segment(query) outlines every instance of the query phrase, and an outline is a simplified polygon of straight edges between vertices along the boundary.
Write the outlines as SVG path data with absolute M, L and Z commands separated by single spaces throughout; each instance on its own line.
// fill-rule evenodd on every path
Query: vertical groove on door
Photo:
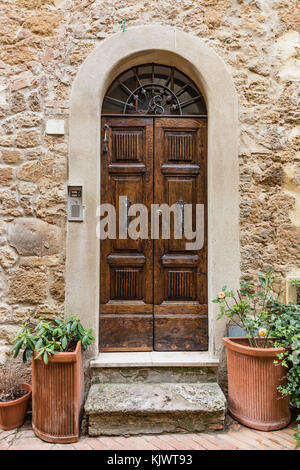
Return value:
M 128 270 L 116 270 L 116 298 L 133 298 L 133 299 L 137 297 L 137 288 L 136 271 Z
M 116 160 L 132 160 L 134 161 L 138 160 L 138 142 L 140 135 L 136 133 L 127 133 L 124 132 L 120 133 L 112 133 L 112 139 L 113 155 Z
M 169 160 L 174 161 L 191 161 L 193 157 L 192 153 L 193 135 L 168 135 L 169 156 Z
M 192 297 L 192 273 L 189 271 L 169 271 L 168 287 L 168 291 L 167 296 L 171 298 L 181 298 L 188 299 Z

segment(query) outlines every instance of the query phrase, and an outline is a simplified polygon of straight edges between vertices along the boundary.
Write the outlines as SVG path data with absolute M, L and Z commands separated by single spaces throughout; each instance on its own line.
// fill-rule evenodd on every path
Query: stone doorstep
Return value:
M 158 384 L 142 383 L 127 384 L 121 383 L 108 383 L 106 384 L 95 384 L 91 386 L 85 405 L 85 411 L 88 417 L 88 431 L 90 436 L 109 435 L 116 435 L 171 432 L 201 432 L 205 430 L 218 430 L 223 429 L 224 425 L 226 406 L 226 400 L 218 384 L 214 383 L 162 383 Z
M 152 351 L 148 352 L 119 352 L 108 353 L 110 352 L 101 353 L 94 359 L 90 361 L 90 368 L 107 367 L 173 367 L 218 367 L 219 363 L 219 360 L 210 356 L 207 352 L 192 351 L 172 352 L 165 352 Z
M 150 352 L 142 352 L 100 353 L 97 358 L 90 362 L 90 371 L 92 383 L 181 383 L 193 383 L 198 382 L 205 383 L 217 381 L 217 376 L 219 360 L 215 358 L 210 357 L 207 352 L 161 352 L 154 351 Z
M 205 366 L 201 367 L 150 367 L 137 366 L 133 367 L 105 367 L 91 368 L 90 370 L 91 384 L 118 383 L 150 383 L 154 384 L 158 383 L 208 383 L 217 382 L 217 368 Z

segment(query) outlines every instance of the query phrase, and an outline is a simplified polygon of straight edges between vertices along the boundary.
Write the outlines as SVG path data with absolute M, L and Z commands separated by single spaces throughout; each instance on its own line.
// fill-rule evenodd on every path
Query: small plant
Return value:
M 258 272 L 258 279 L 260 286 L 260 290 L 254 294 L 254 286 L 249 283 L 242 282 L 240 290 L 235 294 L 224 286 L 218 296 L 213 302 L 218 303 L 220 307 L 220 314 L 218 320 L 224 316 L 229 317 L 229 322 L 242 327 L 246 333 L 251 347 L 269 347 L 271 342 L 267 340 L 269 336 L 277 338 L 272 341 L 272 347 L 280 347 L 285 348 L 285 352 L 278 354 L 278 360 L 275 361 L 276 364 L 280 363 L 287 368 L 286 377 L 287 381 L 286 385 L 281 385 L 277 388 L 282 394 L 290 396 L 290 403 L 296 410 L 300 410 L 300 305 L 290 304 L 286 305 L 273 298 L 271 290 L 275 277 L 272 271 L 269 268 L 265 274 Z M 298 431 L 295 435 L 297 446 L 300 446 L 300 414 L 298 413 L 297 421 L 298 423 Z M 300 289 L 300 279 L 295 279 L 290 281 L 290 283 Z M 257 334 L 263 339 L 257 341 Z
M 271 269 L 268 269 L 266 273 L 258 272 L 258 279 L 260 286 L 260 290 L 255 293 L 253 285 L 248 282 L 243 281 L 240 285 L 240 289 L 235 293 L 224 286 L 218 296 L 213 302 L 219 304 L 220 313 L 216 319 L 219 319 L 225 316 L 229 319 L 229 324 L 234 324 L 243 328 L 249 340 L 250 346 L 255 347 L 268 347 L 269 326 L 270 318 L 270 312 L 268 308 L 268 304 L 273 298 L 271 294 L 271 290 L 275 277 Z M 264 339 L 263 341 L 258 341 L 257 338 L 258 335 Z
M 281 347 L 286 348 L 286 352 L 278 355 L 278 360 L 287 370 L 286 376 L 287 380 L 287 384 L 279 387 L 280 392 L 284 395 L 289 395 L 291 405 L 300 410 L 300 305 L 290 304 L 286 305 L 274 300 L 269 304 L 270 314 L 270 319 L 271 329 L 270 334 L 274 335 L 277 339 L 275 343 L 275 347 Z M 300 411 L 297 417 L 298 425 L 298 431 L 295 435 L 298 447 L 300 447 Z
M 3 364 L 5 365 L 0 365 L 0 402 L 7 402 L 15 400 L 23 396 L 28 392 L 19 388 L 20 384 L 24 381 L 24 377 L 23 373 L 17 365 L 7 364 Z
M 47 321 L 40 321 L 34 329 L 29 326 L 28 322 L 24 324 L 19 332 L 13 338 L 14 343 L 10 350 L 13 354 L 13 357 L 16 358 L 21 350 L 23 350 L 23 363 L 31 359 L 35 350 L 37 352 L 35 359 L 42 356 L 45 364 L 48 364 L 49 357 L 53 354 L 64 351 L 66 352 L 75 350 L 77 344 L 80 340 L 84 351 L 94 340 L 92 333 L 92 329 L 84 329 L 79 319 L 74 315 L 65 320 L 58 319 Z

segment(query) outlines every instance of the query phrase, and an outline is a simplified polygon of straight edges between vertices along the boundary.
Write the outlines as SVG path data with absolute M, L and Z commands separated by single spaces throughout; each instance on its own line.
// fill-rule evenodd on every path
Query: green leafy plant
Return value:
M 252 347 L 270 347 L 270 342 L 267 338 L 271 336 L 277 338 L 272 341 L 272 346 L 285 348 L 285 352 L 278 354 L 278 358 L 275 363 L 280 363 L 287 368 L 286 378 L 287 380 L 286 385 L 279 385 L 278 390 L 284 395 L 289 395 L 291 404 L 298 412 L 297 420 L 298 424 L 295 436 L 297 444 L 300 448 L 300 305 L 290 304 L 284 304 L 273 298 L 272 291 L 272 287 L 275 277 L 271 269 L 268 269 L 266 273 L 258 272 L 259 290 L 255 291 L 254 286 L 249 283 L 242 282 L 239 290 L 237 290 L 236 294 L 225 286 L 213 302 L 218 303 L 220 308 L 219 319 L 225 316 L 229 319 L 229 323 L 237 325 L 243 328 L 249 338 L 249 342 Z M 298 278 L 295 283 L 290 282 L 297 287 L 300 286 Z M 263 338 L 257 341 L 257 335 L 259 335 Z
M 269 302 L 273 299 L 271 290 L 275 277 L 272 270 L 268 269 L 266 273 L 258 272 L 258 278 L 260 289 L 256 292 L 253 284 L 244 281 L 240 283 L 240 288 L 235 292 L 224 286 L 221 291 L 213 302 L 219 304 L 220 313 L 216 319 L 219 319 L 225 316 L 229 319 L 229 324 L 234 324 L 243 328 L 247 336 L 252 347 L 268 347 L 269 326 L 270 318 L 270 313 L 268 306 Z M 265 339 L 262 341 L 258 341 L 257 338 L 258 335 Z
M 279 386 L 280 392 L 284 395 L 289 395 L 291 405 L 295 407 L 298 411 L 297 421 L 298 423 L 298 430 L 295 436 L 298 447 L 300 447 L 300 305 L 290 304 L 286 305 L 276 300 L 269 302 L 270 320 L 271 325 L 270 334 L 277 337 L 274 347 L 282 347 L 286 349 L 286 352 L 279 354 L 277 363 L 279 362 L 288 369 L 286 375 L 287 381 L 286 385 Z
M 80 340 L 83 350 L 86 350 L 89 345 L 95 340 L 92 334 L 92 329 L 84 329 L 79 319 L 75 316 L 72 316 L 64 320 L 58 319 L 47 321 L 41 321 L 33 328 L 29 326 L 28 322 L 22 325 L 20 330 L 13 338 L 14 342 L 10 350 L 14 358 L 18 357 L 19 352 L 23 350 L 23 363 L 31 359 L 35 350 L 37 352 L 35 359 L 43 355 L 44 364 L 48 364 L 49 357 L 54 353 L 73 351 Z

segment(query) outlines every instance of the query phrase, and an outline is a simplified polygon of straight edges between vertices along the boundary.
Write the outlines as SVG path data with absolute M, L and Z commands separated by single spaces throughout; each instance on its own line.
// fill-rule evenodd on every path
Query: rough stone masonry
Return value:
M 0 278 L 0 361 L 4 358 L 8 343 L 18 325 L 30 316 L 59 315 L 64 312 L 64 287 L 68 140 L 68 118 L 71 87 L 80 65 L 91 51 L 107 37 L 121 29 L 122 20 L 127 19 L 127 28 L 137 25 L 152 24 L 173 25 L 204 40 L 224 60 L 231 71 L 239 98 L 240 139 L 239 144 L 240 176 L 240 214 L 241 270 L 244 278 L 252 279 L 257 269 L 263 269 L 269 264 L 282 279 L 300 269 L 300 119 L 299 96 L 300 66 L 300 0 L 116 0 L 2 0 L 0 6 Z M 46 134 L 46 120 L 64 119 L 66 132 L 62 135 Z

